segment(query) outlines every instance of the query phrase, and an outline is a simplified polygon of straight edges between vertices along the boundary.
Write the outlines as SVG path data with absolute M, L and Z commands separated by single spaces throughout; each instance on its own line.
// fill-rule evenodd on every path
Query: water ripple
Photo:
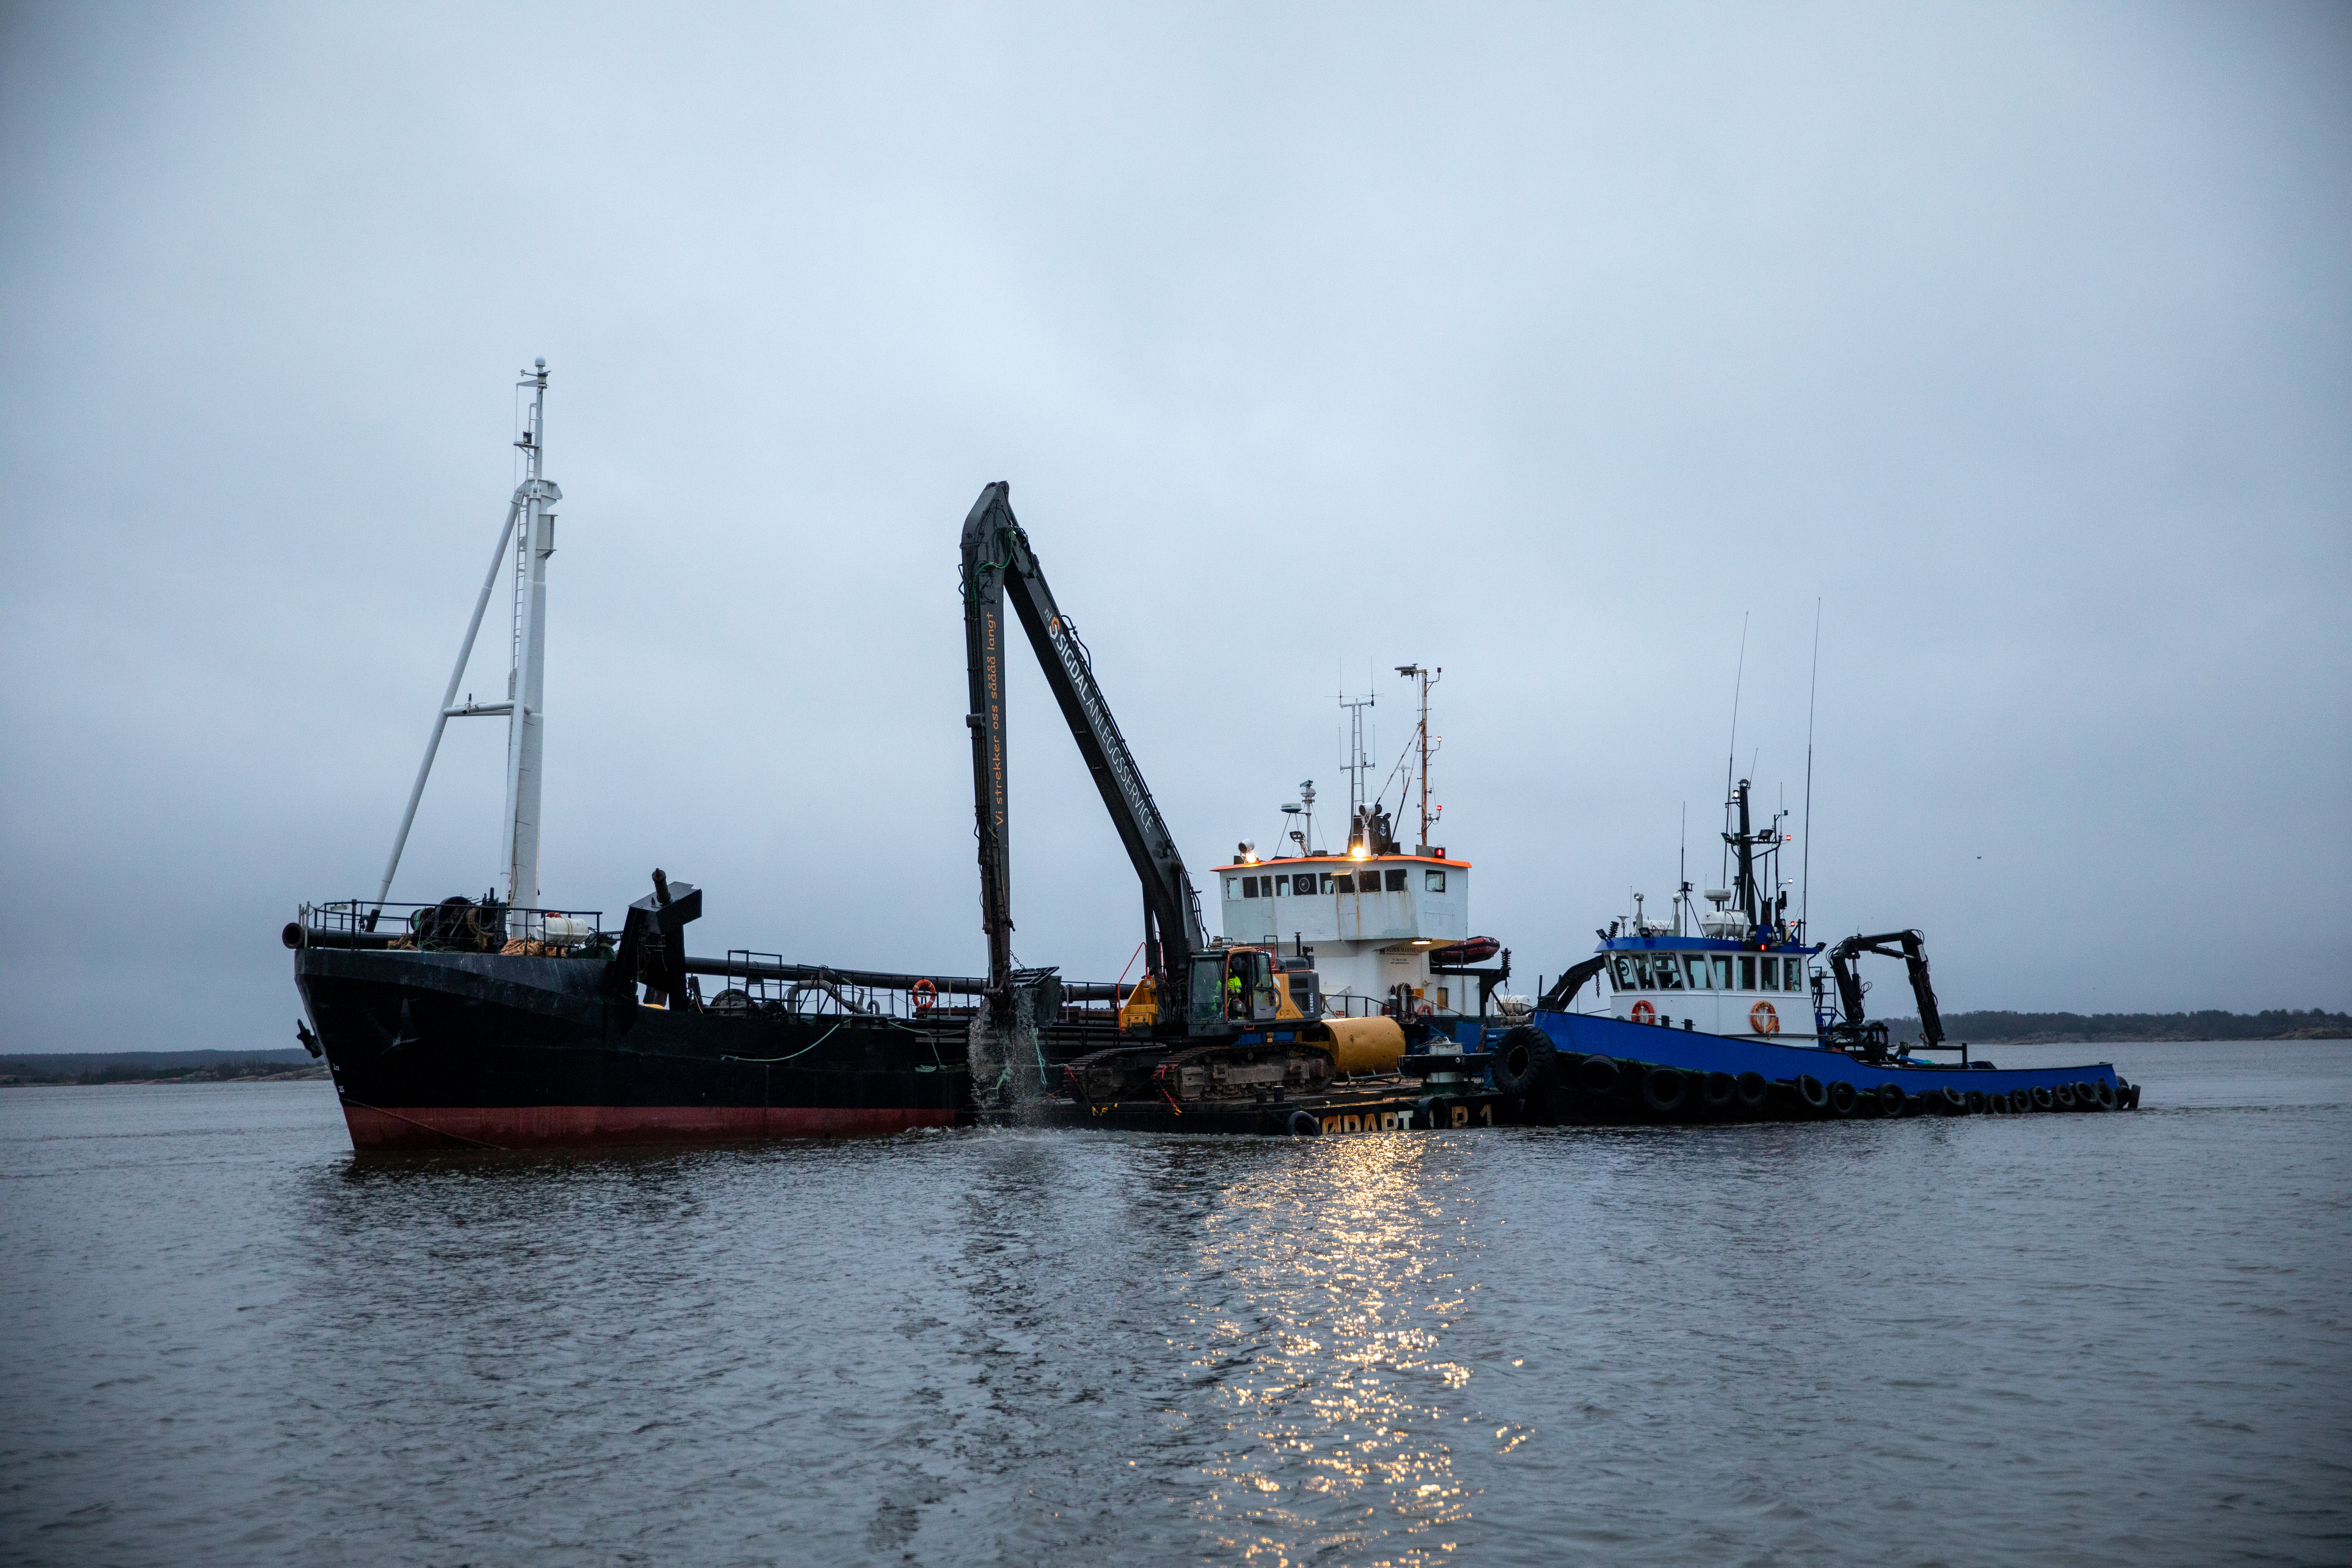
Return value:
M 356 1163 L 317 1084 L 12 1090 L 0 1097 L 1 1324 L 13 1352 L 0 1445 L 0 1556 L 24 1563 L 2342 1563 L 2352 1529 L 2352 1047 L 2131 1047 L 2127 1067 L 2154 1103 L 2138 1116 L 1239 1142 L 1018 1132 L 930 1133 L 878 1142 L 593 1157 L 475 1155 Z

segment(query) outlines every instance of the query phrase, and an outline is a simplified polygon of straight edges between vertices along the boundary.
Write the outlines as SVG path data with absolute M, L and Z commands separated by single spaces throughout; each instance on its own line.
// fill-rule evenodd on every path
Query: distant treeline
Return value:
M 1947 1039 L 1956 1042 L 2008 1043 L 2197 1040 L 2274 1040 L 2352 1038 L 2352 1015 L 2315 1010 L 2267 1010 L 2248 1016 L 2215 1010 L 2168 1014 L 2078 1014 L 2000 1011 L 1946 1012 L 1942 1015 Z M 1889 1018 L 1890 1037 L 1908 1044 L 1919 1039 L 1916 1017 Z
M 94 1085 L 136 1083 L 195 1083 L 315 1079 L 328 1076 L 325 1067 L 299 1050 L 274 1049 L 252 1052 L 188 1051 L 142 1053 L 49 1053 L 0 1058 L 0 1085 Z

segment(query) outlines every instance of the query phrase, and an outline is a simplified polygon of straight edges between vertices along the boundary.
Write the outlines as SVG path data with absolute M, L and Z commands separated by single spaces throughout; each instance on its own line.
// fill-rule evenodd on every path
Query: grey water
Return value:
M 2120 1046 L 2105 1053 L 2147 1092 L 2139 1113 L 1641 1131 L 1501 1131 L 1286 1141 L 966 1131 L 872 1142 L 635 1154 L 354 1159 L 324 1083 L 0 1090 L 0 1559 L 40 1563 L 2342 1563 L 2352 1558 L 2352 1044 Z M 2085 1047 L 1994 1051 L 2006 1066 L 2094 1059 Z

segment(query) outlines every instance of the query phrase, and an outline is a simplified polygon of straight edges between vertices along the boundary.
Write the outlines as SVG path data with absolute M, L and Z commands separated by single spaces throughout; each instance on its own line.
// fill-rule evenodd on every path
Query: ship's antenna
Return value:
M 1819 637 L 1822 603 L 1817 595 L 1816 620 L 1809 691 L 1808 731 L 1804 833 L 1805 847 L 1801 856 L 1801 928 L 1809 936 L 1810 841 L 1810 810 L 1812 771 L 1815 701 L 1817 693 Z
M 1416 854 L 1426 854 L 1430 846 L 1432 819 L 1428 767 L 1432 749 L 1429 727 L 1429 689 L 1442 676 L 1442 668 L 1425 668 L 1413 663 L 1395 668 L 1398 675 L 1420 680 L 1419 718 L 1417 727 L 1420 832 L 1415 849 Z
M 1359 699 L 1346 696 L 1344 687 L 1339 698 L 1340 705 L 1349 711 L 1350 720 L 1348 768 L 1349 779 L 1349 852 L 1353 853 L 1360 840 L 1368 853 L 1370 848 L 1365 787 L 1370 759 L 1364 746 L 1363 708 L 1376 705 L 1376 696 L 1369 692 Z
M 1683 911 L 1691 886 L 1687 877 L 1687 801 L 1682 803 L 1682 820 L 1680 846 L 1678 849 L 1678 889 L 1676 900 L 1676 935 L 1687 934 L 1682 929 Z
M 1749 616 L 1749 612 L 1743 612 L 1742 630 L 1735 678 L 1735 695 L 1731 723 L 1731 733 L 1727 753 L 1727 773 L 1725 791 L 1726 826 L 1728 831 L 1730 822 L 1732 784 L 1736 763 L 1737 726 L 1744 671 L 1744 651 Z M 1722 876 L 1727 878 L 1729 847 L 1727 841 L 1723 855 Z

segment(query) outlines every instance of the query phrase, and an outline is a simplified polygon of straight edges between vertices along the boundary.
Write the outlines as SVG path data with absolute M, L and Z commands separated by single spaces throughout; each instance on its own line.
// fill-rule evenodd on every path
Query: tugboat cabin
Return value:
M 1605 938 L 1601 947 L 1612 992 L 1612 1015 L 1625 1021 L 1721 1035 L 1751 1034 L 1794 1045 L 1812 1044 L 1817 1034 L 1807 962 L 1822 949 L 1795 942 L 1748 942 L 1662 934 Z
M 1452 859 L 1440 849 L 1423 855 L 1320 855 L 1259 860 L 1249 855 L 1216 868 L 1224 943 L 1259 945 L 1312 955 L 1328 1012 L 1358 1016 L 1388 1010 L 1402 992 L 1410 1011 L 1448 1015 L 1476 1014 L 1475 985 L 1458 984 L 1462 977 L 1432 973 L 1432 953 L 1458 947 L 1471 938 L 1467 917 L 1469 863 Z
M 1779 813 L 1760 830 L 1752 823 L 1749 782 L 1742 779 L 1727 799 L 1725 843 L 1731 886 L 1706 889 L 1704 913 L 1693 903 L 1686 880 L 1676 891 L 1672 920 L 1649 919 L 1637 910 L 1600 932 L 1599 952 L 1612 992 L 1611 1013 L 1622 1021 L 1720 1036 L 1765 1037 L 1788 1045 L 1818 1046 L 1822 1033 L 1821 980 L 1808 965 L 1823 949 L 1806 942 L 1802 920 L 1790 921 L 1785 887 L 1775 892 L 1778 852 L 1790 839 Z

